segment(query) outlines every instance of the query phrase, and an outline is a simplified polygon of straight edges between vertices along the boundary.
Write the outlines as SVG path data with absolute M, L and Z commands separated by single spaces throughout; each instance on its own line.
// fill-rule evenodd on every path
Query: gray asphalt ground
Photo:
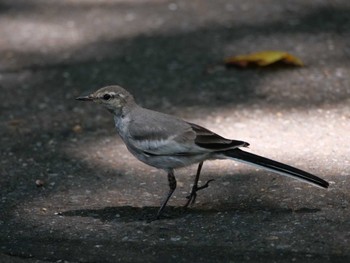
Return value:
M 269 0 L 243 1 L 215 0 L 174 1 L 160 0 L 64 0 L 59 1 L 35 0 L 1 0 L 0 5 L 0 139 L 1 149 L 0 174 L 0 262 L 311 262 L 350 262 L 350 146 L 350 1 L 289 1 Z M 141 104 L 149 108 L 173 114 L 206 127 L 224 136 L 251 142 L 250 151 L 302 168 L 329 181 L 330 188 L 325 190 L 248 166 L 229 161 L 213 161 L 205 163 L 201 181 L 215 179 L 208 188 L 200 192 L 195 207 L 183 209 L 196 170 L 195 166 L 177 171 L 178 187 L 162 220 L 147 222 L 156 212 L 168 188 L 165 174 L 136 160 L 126 149 L 115 132 L 111 114 L 100 107 L 77 102 L 75 97 L 109 84 L 119 84 L 129 89 Z M 302 68 L 284 67 L 242 69 L 226 68 L 221 63 L 225 57 L 261 50 L 285 50 L 301 58 L 307 66 Z

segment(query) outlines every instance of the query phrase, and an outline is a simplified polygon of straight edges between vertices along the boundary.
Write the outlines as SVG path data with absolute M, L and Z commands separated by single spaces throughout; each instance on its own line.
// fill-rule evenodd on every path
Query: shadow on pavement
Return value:
M 214 209 L 212 208 L 190 208 L 186 209 L 181 207 L 167 206 L 163 216 L 159 220 L 184 218 L 185 217 L 194 217 L 197 215 L 202 215 L 228 212 L 241 213 L 254 213 L 262 211 L 276 215 L 290 214 L 295 213 L 301 214 L 312 213 L 316 213 L 322 210 L 318 208 L 308 208 L 304 207 L 296 210 L 290 208 L 274 207 L 276 208 L 264 207 L 264 205 L 254 206 L 248 204 L 244 207 L 237 207 L 239 208 L 232 207 L 232 204 L 227 205 L 226 210 L 224 205 L 220 203 L 220 207 Z M 100 209 L 85 209 L 71 210 L 59 213 L 60 216 L 81 217 L 89 217 L 101 220 L 103 222 L 109 221 L 118 222 L 150 221 L 154 220 L 159 207 L 143 207 L 121 206 L 119 207 L 107 207 Z

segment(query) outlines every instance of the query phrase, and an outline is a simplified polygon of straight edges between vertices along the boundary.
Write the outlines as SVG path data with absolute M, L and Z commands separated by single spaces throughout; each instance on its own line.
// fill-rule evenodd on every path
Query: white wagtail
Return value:
M 186 207 L 190 204 L 194 204 L 197 195 L 196 191 L 206 188 L 211 180 L 202 186 L 198 186 L 198 182 L 202 166 L 205 160 L 221 159 L 231 159 L 258 166 L 264 169 L 283 175 L 293 177 L 311 184 L 325 188 L 329 186 L 328 182 L 316 176 L 291 166 L 257 155 L 244 151 L 238 148 L 250 146 L 248 142 L 228 139 L 222 137 L 207 129 L 200 126 L 183 120 L 176 117 L 144 108 L 138 105 L 131 94 L 120 86 L 106 86 L 87 96 L 79 97 L 76 100 L 87 101 L 92 101 L 104 105 L 114 116 L 115 125 L 118 133 L 131 153 L 139 160 L 149 165 L 163 170 L 167 172 L 169 185 L 170 189 L 157 214 L 158 219 L 167 203 L 176 188 L 176 180 L 174 174 L 174 169 L 187 166 L 192 164 L 199 163 L 193 187 L 186 203 Z

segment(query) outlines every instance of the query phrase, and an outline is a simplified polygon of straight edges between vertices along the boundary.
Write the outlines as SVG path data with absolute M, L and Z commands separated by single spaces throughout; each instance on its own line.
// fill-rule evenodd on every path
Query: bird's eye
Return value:
M 111 99 L 111 95 L 109 94 L 104 94 L 103 96 L 103 100 L 107 100 Z

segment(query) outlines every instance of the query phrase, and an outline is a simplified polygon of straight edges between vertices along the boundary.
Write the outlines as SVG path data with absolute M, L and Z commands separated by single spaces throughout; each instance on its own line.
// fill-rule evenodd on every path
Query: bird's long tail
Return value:
M 224 151 L 223 154 L 228 157 L 236 160 L 242 162 L 258 166 L 264 169 L 283 175 L 288 176 L 319 186 L 323 188 L 328 188 L 329 184 L 328 182 L 316 176 L 302 170 L 296 168 L 276 161 L 254 154 L 236 148 L 230 150 Z

